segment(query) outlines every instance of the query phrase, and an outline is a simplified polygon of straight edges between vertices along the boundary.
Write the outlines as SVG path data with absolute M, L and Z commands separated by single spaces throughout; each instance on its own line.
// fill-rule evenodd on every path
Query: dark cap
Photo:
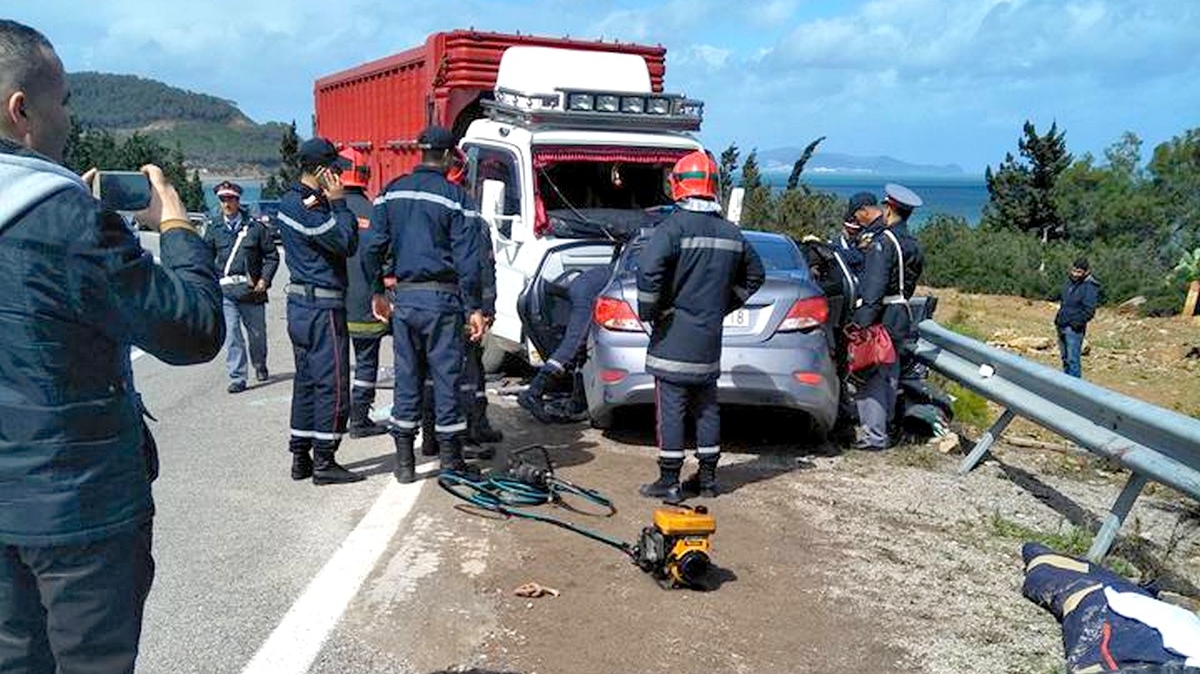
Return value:
M 298 157 L 301 167 L 326 167 L 344 169 L 350 168 L 350 162 L 339 156 L 337 148 L 329 140 L 319 137 L 314 137 L 304 142 L 299 148 Z
M 923 200 L 914 192 L 910 189 L 902 185 L 893 183 L 887 183 L 884 188 L 886 200 L 892 204 L 893 206 L 905 211 L 910 211 L 923 205 Z
M 232 197 L 240 199 L 243 191 L 242 187 L 236 183 L 227 180 L 219 183 L 213 189 L 214 193 L 220 198 Z
M 422 131 L 418 138 L 418 146 L 423 150 L 445 150 L 455 148 L 455 143 L 453 134 L 448 130 L 443 127 L 434 125 L 426 128 Z
M 878 202 L 874 194 L 867 192 L 859 192 L 850 197 L 844 219 L 847 222 L 855 220 L 855 213 L 859 210 L 867 206 L 877 206 Z
M 1078 269 L 1084 271 L 1089 271 L 1090 267 L 1088 259 L 1085 257 L 1079 257 L 1073 264 L 1073 268 Z

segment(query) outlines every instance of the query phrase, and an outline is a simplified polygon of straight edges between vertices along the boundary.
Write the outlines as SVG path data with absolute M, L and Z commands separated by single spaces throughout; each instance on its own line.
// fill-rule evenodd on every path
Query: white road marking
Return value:
M 131 362 L 138 359 L 142 356 L 146 355 L 145 352 L 135 347 L 131 349 L 130 356 Z
M 399 526 L 415 503 L 426 480 L 403 485 L 390 480 L 370 510 L 313 579 L 276 628 L 243 670 L 241 674 L 302 674 L 308 671 L 343 613 L 377 563 Z M 436 462 L 429 462 L 418 467 L 418 475 L 426 474 L 435 470 Z

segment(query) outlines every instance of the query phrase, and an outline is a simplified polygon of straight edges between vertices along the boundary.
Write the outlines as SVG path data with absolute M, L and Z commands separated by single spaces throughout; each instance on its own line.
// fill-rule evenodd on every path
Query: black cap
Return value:
M 219 198 L 227 197 L 240 198 L 243 192 L 243 188 L 238 184 L 231 181 L 225 180 L 213 187 L 213 191 Z
M 315 137 L 305 141 L 300 147 L 298 154 L 299 161 L 302 167 L 335 167 L 341 169 L 347 169 L 351 167 L 351 163 L 344 158 L 339 156 L 337 148 L 329 140 L 319 137 Z
M 1090 271 L 1089 260 L 1085 257 L 1079 257 L 1074 263 L 1072 268 L 1077 269 L 1084 271 Z
M 418 146 L 424 150 L 445 150 L 455 148 L 455 143 L 453 135 L 450 131 L 443 127 L 434 125 L 426 128 L 422 131 L 418 138 Z
M 875 206 L 879 204 L 874 194 L 867 192 L 859 192 L 850 197 L 844 219 L 846 221 L 855 220 L 854 216 L 857 211 L 867 206 Z

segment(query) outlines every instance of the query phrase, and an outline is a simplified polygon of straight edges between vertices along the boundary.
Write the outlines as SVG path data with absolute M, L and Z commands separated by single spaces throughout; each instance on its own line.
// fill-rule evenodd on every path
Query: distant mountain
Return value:
M 965 174 L 963 168 L 955 164 L 945 165 L 931 165 L 913 164 L 885 156 L 867 157 L 836 153 L 816 152 L 805 166 L 805 173 L 835 173 L 865 175 L 898 176 L 956 176 Z M 803 148 L 786 147 L 762 151 L 757 154 L 761 172 L 766 173 L 787 173 L 791 171 L 794 163 L 802 154 Z
M 82 72 L 69 74 L 72 114 L 87 128 L 105 129 L 121 136 L 137 132 L 153 138 L 168 147 L 181 146 L 188 166 L 212 173 L 265 174 L 274 170 L 279 164 L 279 144 L 287 125 L 279 123 L 257 124 L 239 110 L 233 101 L 176 88 L 155 80 L 130 75 Z

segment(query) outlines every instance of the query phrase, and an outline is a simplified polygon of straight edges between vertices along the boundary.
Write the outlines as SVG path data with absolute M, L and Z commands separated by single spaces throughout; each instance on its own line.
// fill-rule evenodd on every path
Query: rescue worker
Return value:
M 646 370 L 655 377 L 660 478 L 639 488 L 642 496 L 674 502 L 681 501 L 683 488 L 711 498 L 719 493 L 716 470 L 720 454 L 720 420 L 716 389 L 721 370 L 722 322 L 725 315 L 741 307 L 764 282 L 764 269 L 758 256 L 735 225 L 720 217 L 718 167 L 709 154 L 698 150 L 678 160 L 668 179 L 678 209 L 657 226 L 641 255 L 637 281 L 639 318 L 653 325 L 646 358 Z M 694 417 L 699 471 L 681 486 L 679 479 L 684 457 L 684 424 L 689 413 Z
M 347 258 L 355 253 L 358 241 L 357 222 L 348 207 L 340 174 L 347 165 L 330 141 L 316 136 L 299 147 L 300 177 L 281 198 L 278 217 L 290 278 L 287 311 L 288 333 L 293 346 L 295 363 L 289 448 L 293 456 L 291 478 L 301 480 L 311 476 L 314 485 L 358 482 L 365 478 L 347 470 L 334 460 L 346 426 L 349 402 L 349 346 L 345 295 L 348 287 Z
M 226 330 L 226 366 L 231 381 L 227 390 L 234 395 L 247 389 L 247 341 L 249 348 L 249 359 L 254 368 L 257 382 L 265 382 L 269 379 L 265 308 L 269 289 L 279 265 L 278 253 L 270 232 L 265 224 L 252 218 L 247 210 L 241 206 L 242 186 L 224 180 L 213 189 L 220 202 L 219 211 L 205 230 L 204 237 L 214 257 L 223 296 L 223 308 Z M 242 325 L 247 333 L 243 339 Z
M 368 278 L 379 278 L 388 273 L 396 279 L 390 306 L 378 295 L 375 302 L 383 306 L 381 314 L 391 311 L 394 350 L 395 390 L 391 422 L 396 451 L 395 479 L 404 484 L 415 480 L 414 442 L 421 420 L 421 391 L 425 364 L 433 381 L 436 416 L 435 425 L 441 470 L 460 472 L 468 470 L 462 455 L 462 442 L 467 426 L 458 395 L 464 360 L 464 314 L 471 341 L 481 340 L 487 325 L 481 309 L 480 270 L 480 218 L 464 190 L 446 179 L 455 143 L 451 132 L 435 125 L 424 129 L 418 139 L 423 159 L 412 173 L 393 180 L 375 201 L 365 262 Z M 384 257 L 391 250 L 391 269 L 384 269 Z
M 152 192 L 150 207 L 138 219 L 160 232 L 161 263 L 156 263 L 116 212 L 103 212 L 84 181 L 62 165 L 70 124 L 67 75 L 50 41 L 38 31 L 15 21 L 0 18 L 0 250 L 5 272 L 0 282 L 0 672 L 30 674 L 132 674 L 137 658 L 145 603 L 156 571 L 152 550 L 154 504 L 151 485 L 158 472 L 156 444 L 143 418 L 146 413 L 134 385 L 130 349 L 135 345 L 164 362 L 179 365 L 207 362 L 218 354 L 224 337 L 220 292 L 211 254 L 187 218 L 185 206 L 158 166 L 143 166 Z
M 559 377 L 577 371 L 585 351 L 588 334 L 592 320 L 592 309 L 596 298 L 608 283 L 613 272 L 610 264 L 583 271 L 570 281 L 567 289 L 570 306 L 569 318 L 562 340 L 551 355 L 539 369 L 531 381 L 527 389 L 518 396 L 518 403 L 543 424 L 559 421 L 545 409 L 543 398 L 547 384 Z
M 900 359 L 912 327 L 908 299 L 914 291 L 923 268 L 923 258 L 918 243 L 907 233 L 906 222 L 913 209 L 922 203 L 917 195 L 903 186 L 889 184 L 885 186 L 885 208 L 873 204 L 874 196 L 863 192 L 851 198 L 849 206 L 858 222 L 864 225 L 863 242 L 865 257 L 851 329 L 880 323 L 885 327 L 897 353 L 896 362 L 878 366 L 865 373 L 862 384 L 856 388 L 855 400 L 860 426 L 855 448 L 871 451 L 886 449 L 891 443 L 888 427 L 894 412 L 901 368 Z
M 342 174 L 346 205 L 355 217 L 359 235 L 359 247 L 347 260 L 347 277 L 346 308 L 348 329 L 354 354 L 354 368 L 350 394 L 350 408 L 347 431 L 351 438 L 369 437 L 387 433 L 387 426 L 372 421 L 370 414 L 375 398 L 382 338 L 389 332 L 389 324 L 373 314 L 374 281 L 367 276 L 362 260 L 370 232 L 370 217 L 373 206 L 366 193 L 370 170 L 365 153 L 353 148 L 345 148 L 338 155 L 351 165 Z

